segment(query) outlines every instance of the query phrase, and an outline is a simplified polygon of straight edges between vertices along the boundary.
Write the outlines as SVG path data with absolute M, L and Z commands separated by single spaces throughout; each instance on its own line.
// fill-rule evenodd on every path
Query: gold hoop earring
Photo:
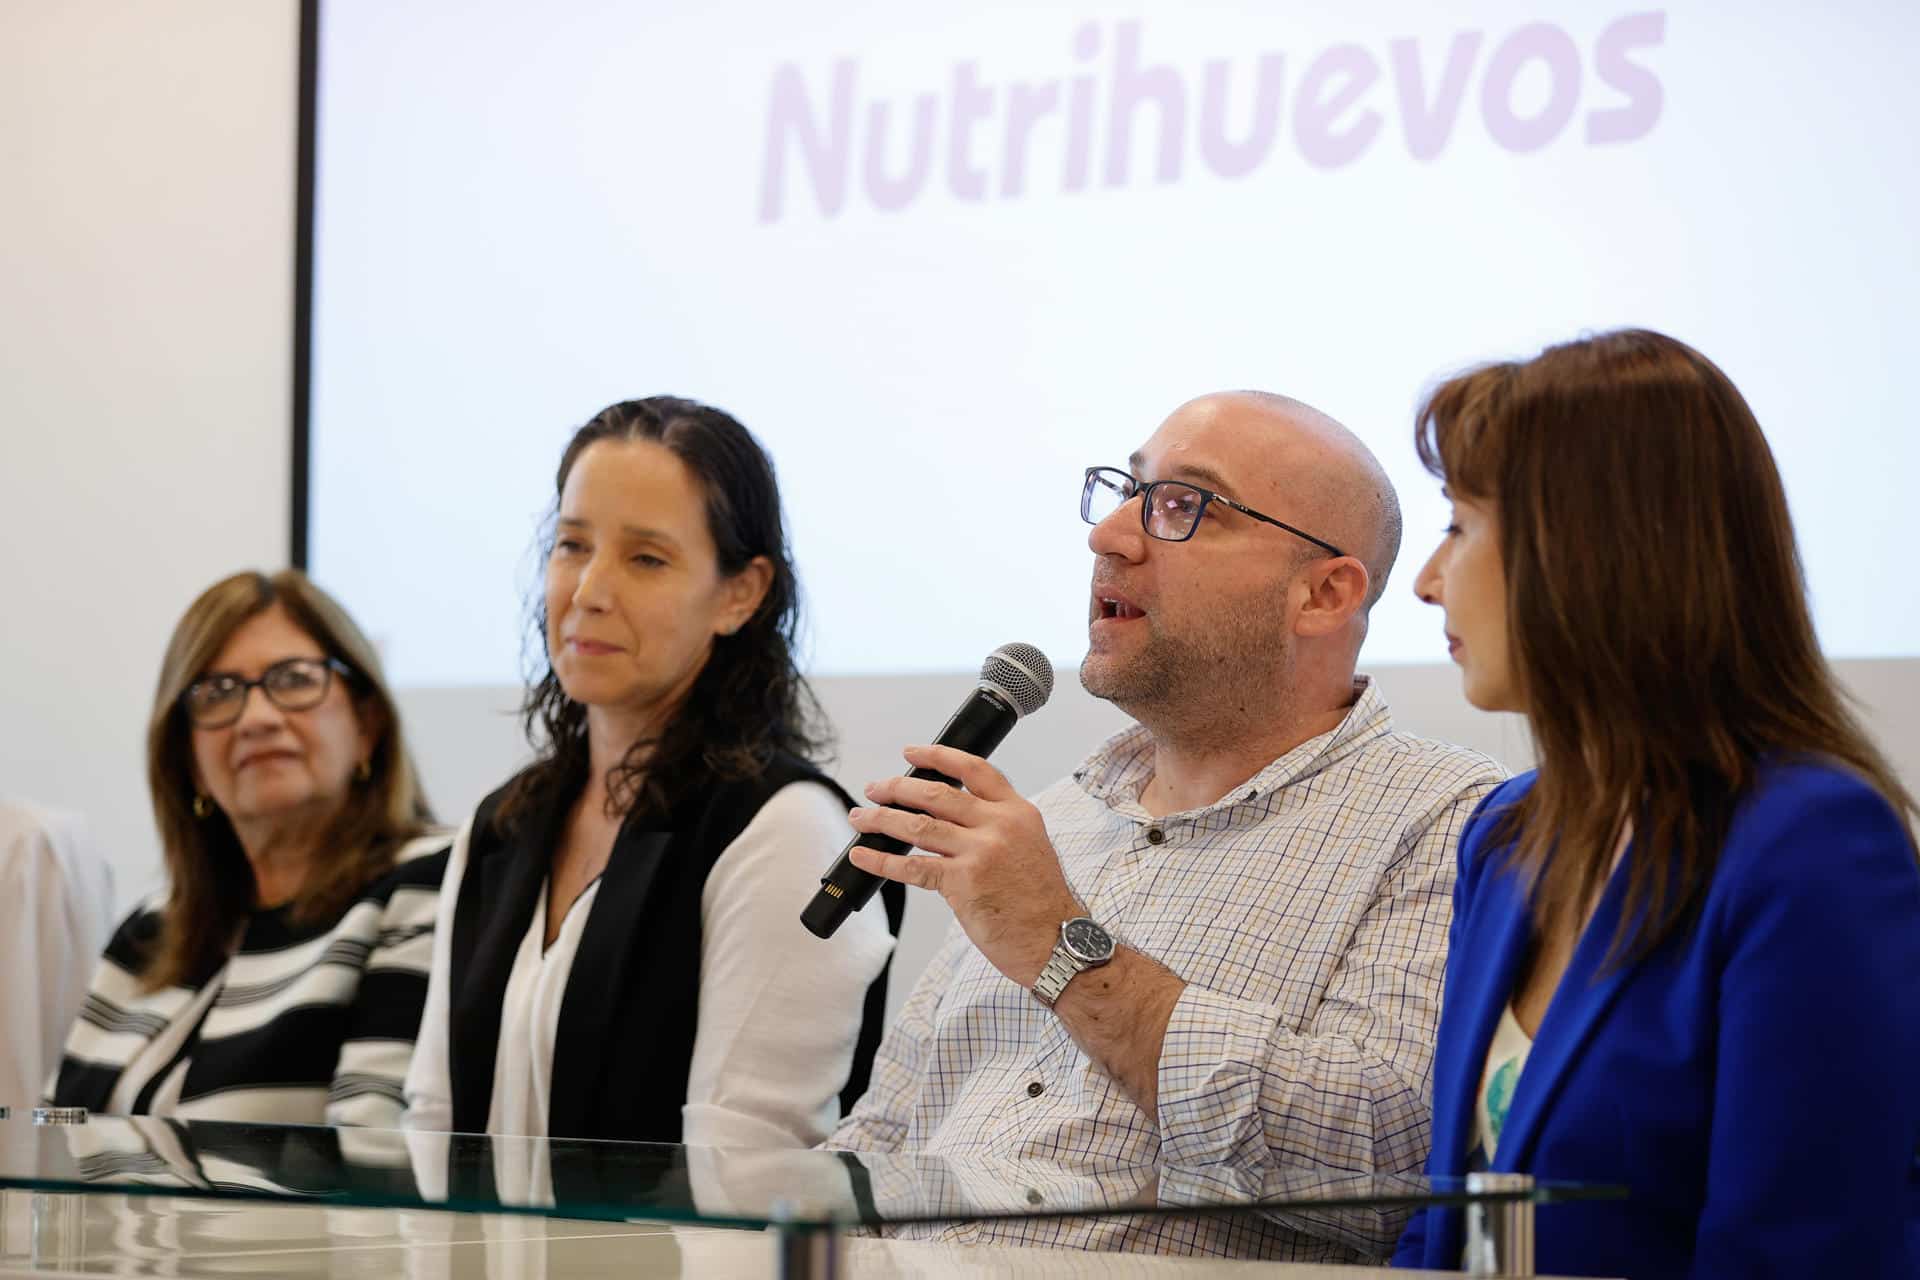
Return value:
M 354 781 L 364 783 L 370 780 L 372 776 L 372 768 L 369 760 L 363 759 L 358 762 L 353 772 Z
M 193 815 L 198 819 L 205 820 L 211 816 L 214 807 L 208 796 L 203 793 L 196 793 L 191 806 Z

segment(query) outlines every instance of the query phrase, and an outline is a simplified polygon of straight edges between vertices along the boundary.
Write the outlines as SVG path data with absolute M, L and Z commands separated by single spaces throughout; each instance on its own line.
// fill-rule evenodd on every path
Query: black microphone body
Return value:
M 822 880 L 822 884 L 800 917 L 807 930 L 822 938 L 829 938 L 852 913 L 865 906 L 885 880 L 855 866 L 850 859 L 851 849 L 861 846 L 892 854 L 906 853 L 913 847 L 905 841 L 879 834 L 862 834 L 851 841 Z M 935 739 L 935 745 L 945 746 L 985 758 L 997 748 L 1020 717 L 1020 712 L 1003 692 L 982 684 L 974 689 Z M 959 786 L 957 780 L 927 768 L 914 768 L 905 776 Z

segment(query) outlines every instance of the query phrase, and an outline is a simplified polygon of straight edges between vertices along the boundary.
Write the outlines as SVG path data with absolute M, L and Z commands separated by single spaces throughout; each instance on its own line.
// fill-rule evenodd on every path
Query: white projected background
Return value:
M 1920 391 L 1911 364 L 1920 183 L 1909 126 L 1920 114 L 1920 8 L 1882 3 L 1476 4 L 1059 4 L 444 3 L 325 0 L 321 35 L 311 567 L 377 635 L 402 686 L 507 686 L 518 678 L 529 546 L 568 432 L 609 401 L 666 391 L 712 401 L 740 416 L 776 456 L 810 608 L 813 670 L 830 675 L 964 671 L 1006 639 L 1032 640 L 1067 668 L 1083 652 L 1088 554 L 1074 504 L 1082 467 L 1123 461 L 1177 402 L 1215 387 L 1265 387 L 1306 398 L 1350 424 L 1387 462 L 1407 511 L 1407 551 L 1369 640 L 1369 663 L 1444 661 L 1438 618 L 1405 589 L 1443 522 L 1443 505 L 1411 452 L 1411 408 L 1435 375 L 1595 328 L 1640 323 L 1673 332 L 1719 360 L 1753 401 L 1786 473 L 1826 647 L 1847 658 L 1920 654 L 1920 592 L 1903 589 L 1920 536 Z

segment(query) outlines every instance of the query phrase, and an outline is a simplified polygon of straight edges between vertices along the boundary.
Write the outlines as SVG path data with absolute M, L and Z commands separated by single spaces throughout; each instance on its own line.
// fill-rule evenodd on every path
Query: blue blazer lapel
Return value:
M 1533 922 L 1523 893 L 1512 879 L 1503 877 L 1495 882 L 1501 891 L 1490 897 L 1473 932 L 1481 945 L 1456 957 L 1448 979 L 1457 995 L 1458 1022 L 1448 1038 L 1459 1050 L 1437 1066 L 1435 1086 L 1435 1151 L 1446 1153 L 1448 1163 L 1442 1173 L 1463 1174 L 1474 1143 L 1476 1102 L 1487 1051 L 1527 953 Z
M 1511 1171 L 1528 1168 L 1542 1124 L 1569 1071 L 1635 970 L 1620 964 L 1601 972 L 1619 925 L 1626 881 L 1624 858 L 1609 881 L 1550 1002 L 1516 1086 L 1512 1102 L 1491 1167 L 1496 1170 Z
M 1532 926 L 1523 891 L 1512 878 L 1487 867 L 1488 879 L 1473 896 L 1465 918 L 1456 920 L 1447 969 L 1445 1009 L 1438 1039 L 1444 1051 L 1436 1056 L 1433 1087 L 1434 1124 L 1428 1173 L 1439 1180 L 1463 1176 L 1475 1141 L 1476 1099 L 1487 1050 L 1527 949 Z M 1446 1269 L 1458 1267 L 1465 1236 L 1460 1211 L 1433 1211 L 1426 1215 L 1425 1266 Z

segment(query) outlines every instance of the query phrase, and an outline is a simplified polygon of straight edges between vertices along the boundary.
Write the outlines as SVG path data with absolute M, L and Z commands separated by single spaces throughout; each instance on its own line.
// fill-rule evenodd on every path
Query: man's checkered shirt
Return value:
M 1290 751 L 1211 806 L 1153 819 L 1137 800 L 1153 773 L 1153 742 L 1138 725 L 1109 740 L 1072 775 L 1035 798 L 1070 885 L 1098 922 L 1188 983 L 1166 1031 L 1158 1078 L 1158 1116 L 1144 1116 L 1105 1072 L 1088 1059 L 1049 1010 L 991 966 L 955 926 L 882 1042 L 869 1091 L 827 1144 L 842 1149 L 1040 1161 L 1093 1171 L 1110 1165 L 1228 1166 L 1247 1172 L 1418 1173 L 1430 1146 L 1431 1064 L 1450 921 L 1457 835 L 1474 806 L 1505 774 L 1492 760 L 1467 749 L 1396 734 L 1380 691 L 1362 676 L 1356 701 L 1339 727 Z M 937 1232 L 946 1239 L 1313 1261 L 1358 1261 L 1390 1251 L 1393 1240 L 1322 1234 L 1247 1215 L 966 1222 Z

